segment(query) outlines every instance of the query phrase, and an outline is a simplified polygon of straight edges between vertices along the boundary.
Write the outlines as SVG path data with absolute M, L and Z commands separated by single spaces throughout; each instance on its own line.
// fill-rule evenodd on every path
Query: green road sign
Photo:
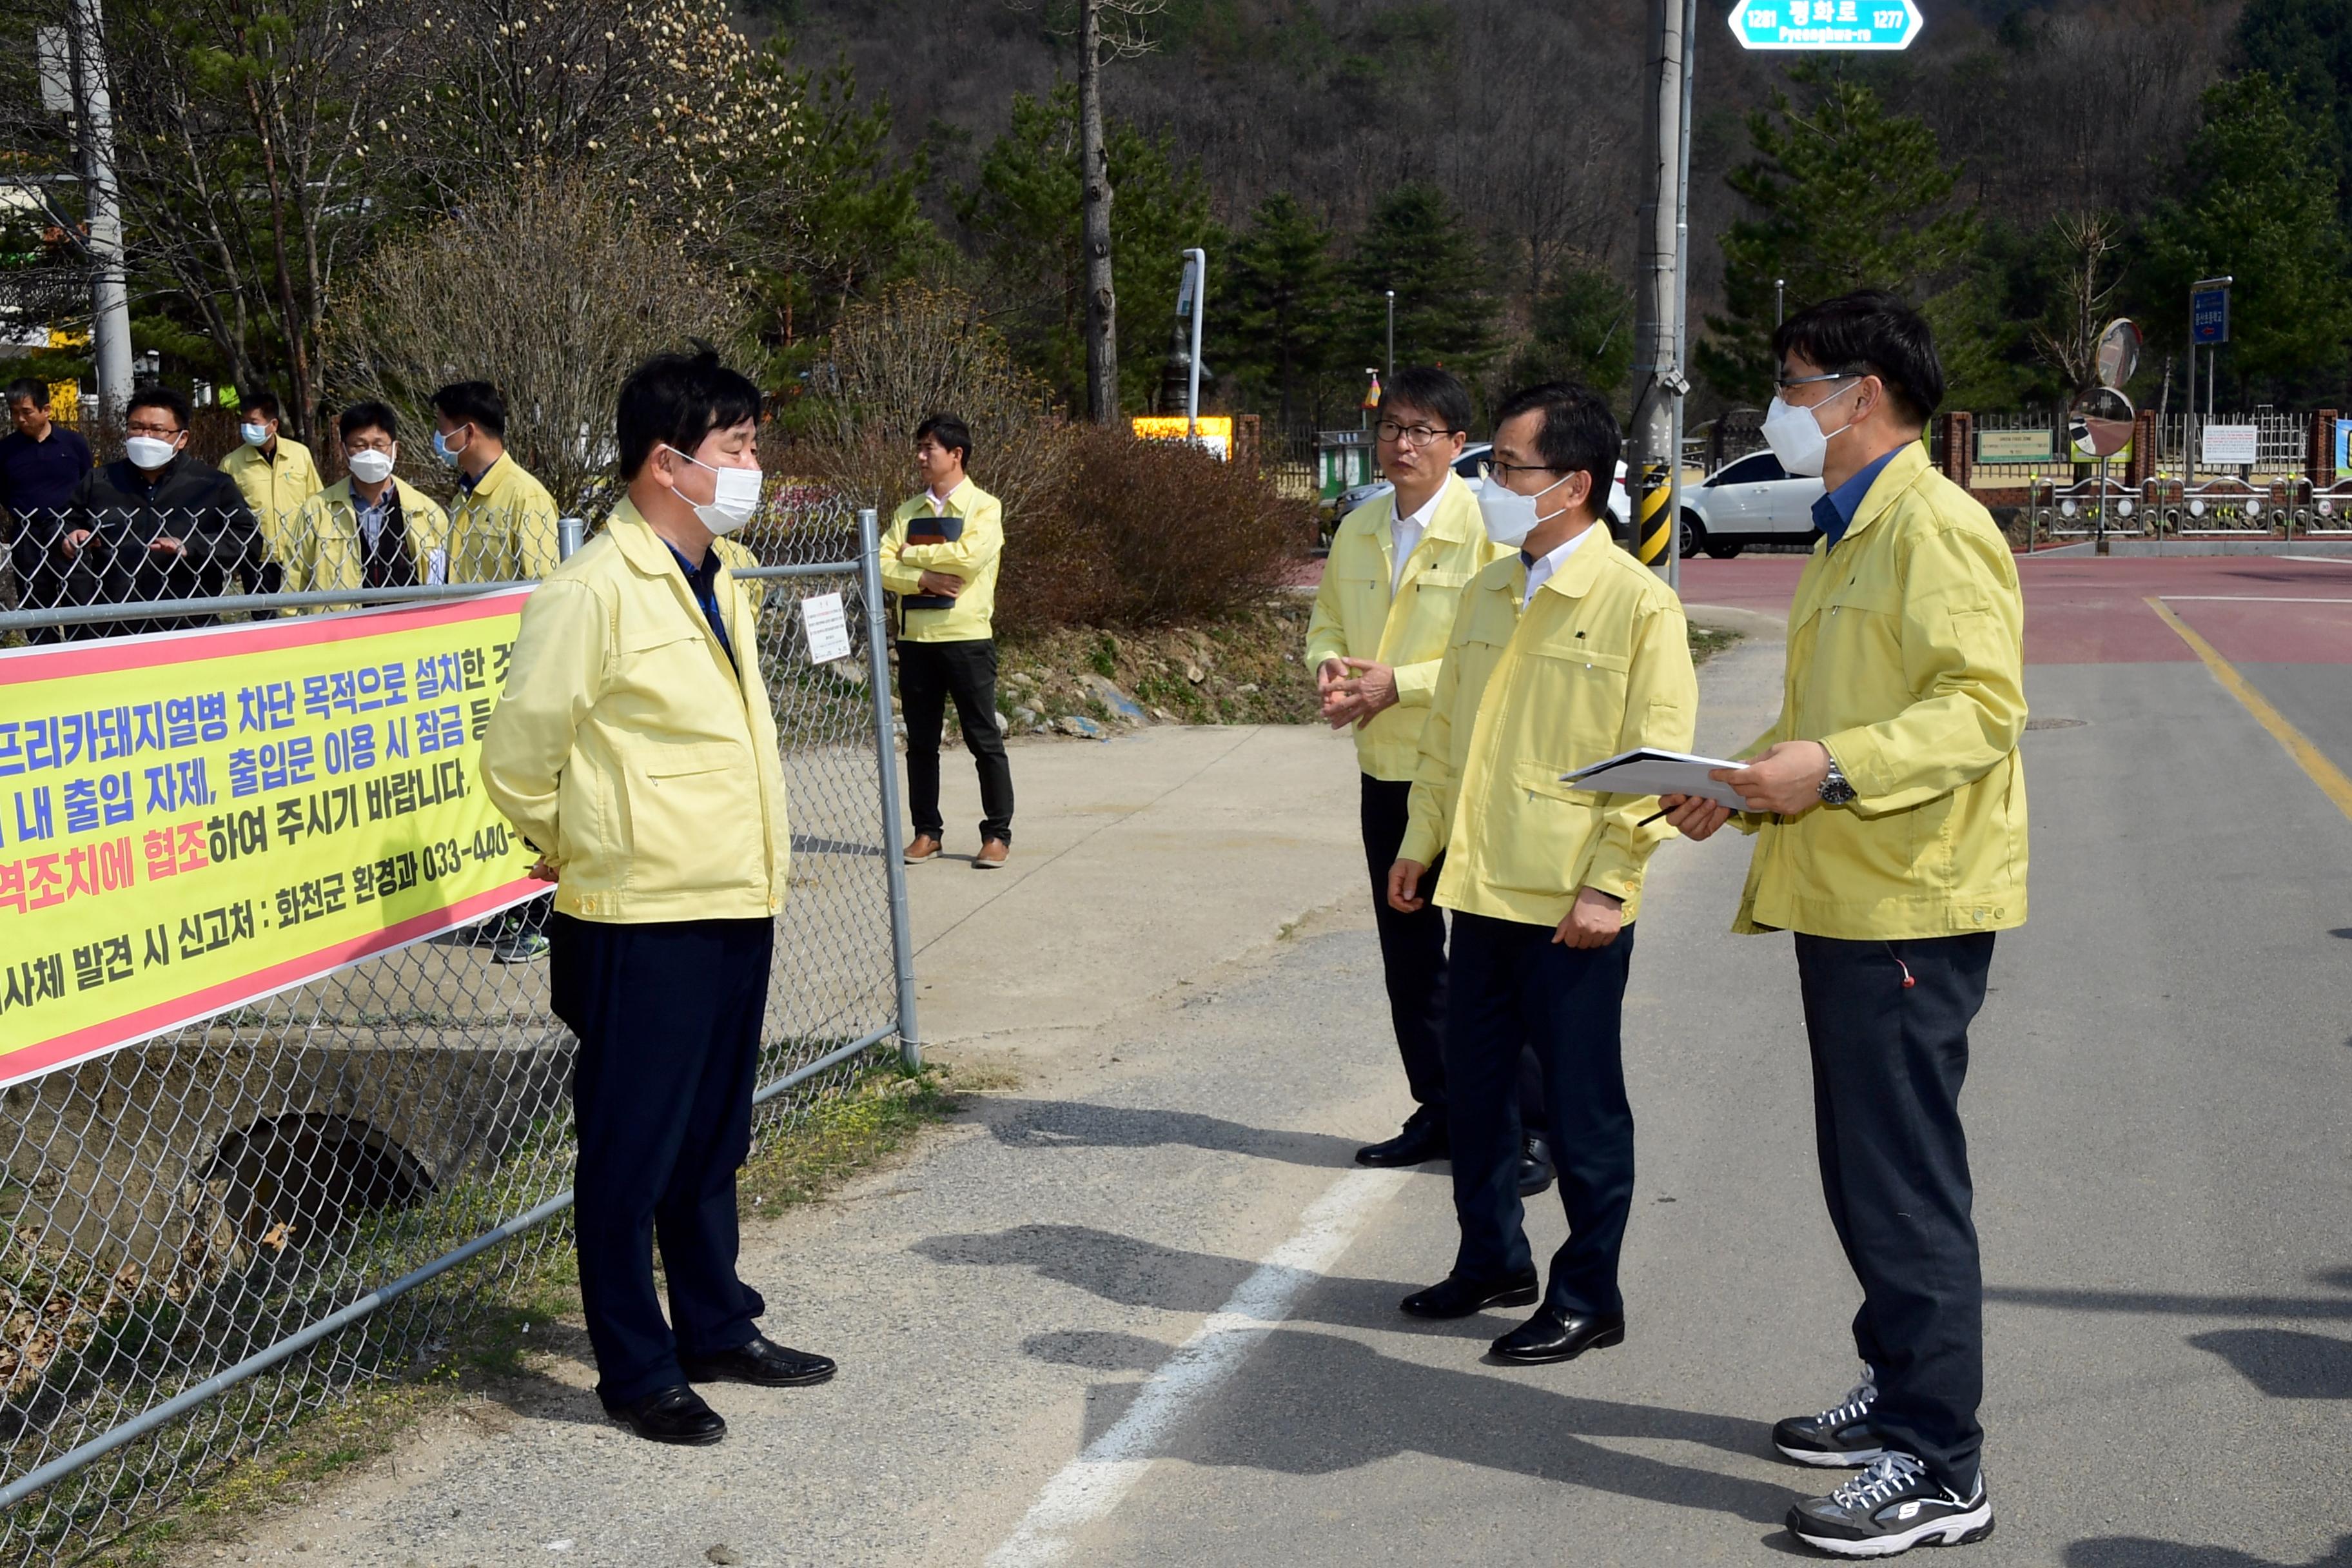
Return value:
M 1753 50 L 1900 50 L 1907 47 L 1919 35 L 1924 20 L 1915 0 L 1741 0 L 1729 13 L 1729 26 L 1744 47 Z

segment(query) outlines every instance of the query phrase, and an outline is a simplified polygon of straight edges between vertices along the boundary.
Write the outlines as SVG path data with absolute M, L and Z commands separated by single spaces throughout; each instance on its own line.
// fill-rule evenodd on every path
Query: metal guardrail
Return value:
M 2022 510 L 2031 544 L 2069 539 L 2219 540 L 2260 538 L 2292 539 L 2352 538 L 2352 479 L 2321 488 L 2304 479 L 2248 482 L 2223 479 L 2189 486 L 2177 479 L 2153 479 L 2135 487 L 2112 479 L 2103 487 L 2096 479 L 2064 481 L 2037 477 L 2028 483 L 2028 502 Z
M 0 1096 L 0 1563 L 42 1563 L 112 1533 L 353 1385 L 428 1365 L 467 1319 L 541 1249 L 560 1243 L 572 1156 L 566 1090 L 575 1042 L 549 1009 L 544 963 L 521 962 L 538 904 L 372 957 L 269 998 L 12 1087 Z M 795 851 L 763 1033 L 757 1136 L 762 1139 L 893 1039 L 908 1066 L 919 1062 L 876 516 L 867 511 L 770 536 L 752 581 L 835 584 L 866 630 L 846 660 L 813 665 L 789 595 L 774 595 L 761 616 L 760 655 L 783 747 Z M 0 631 L 420 602 L 495 591 L 478 584 L 216 596 L 6 612 Z

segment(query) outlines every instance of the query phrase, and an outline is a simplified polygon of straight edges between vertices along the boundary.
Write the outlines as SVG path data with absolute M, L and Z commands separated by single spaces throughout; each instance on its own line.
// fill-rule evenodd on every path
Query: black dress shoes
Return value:
M 1517 1172 L 1517 1188 L 1522 1200 L 1538 1195 L 1551 1186 L 1556 1174 L 1545 1141 L 1540 1137 L 1529 1135 L 1524 1139 L 1522 1158 Z
M 835 1375 L 836 1363 L 829 1358 L 781 1346 L 760 1335 L 740 1347 L 707 1357 L 680 1357 L 681 1368 L 692 1382 L 732 1381 L 771 1387 L 798 1386 L 821 1383 Z
M 1625 1330 L 1622 1313 L 1597 1314 L 1567 1311 L 1547 1305 L 1525 1324 L 1493 1342 L 1490 1352 L 1499 1360 L 1518 1364 L 1538 1364 L 1571 1360 L 1590 1350 L 1622 1344 Z
M 1452 1276 L 1402 1300 L 1399 1310 L 1416 1318 L 1448 1320 L 1471 1316 L 1490 1307 L 1525 1305 L 1536 1300 L 1538 1279 L 1532 1268 L 1524 1274 L 1481 1281 Z
M 626 1425 L 637 1436 L 654 1442 L 688 1446 L 707 1446 L 719 1442 L 726 1436 L 726 1422 L 691 1388 L 681 1384 L 661 1390 L 625 1406 L 606 1406 L 609 1415 Z
M 1359 1149 L 1353 1158 L 1358 1164 L 1379 1168 L 1407 1167 L 1446 1157 L 1449 1148 L 1444 1114 L 1425 1107 L 1415 1110 L 1396 1137 Z

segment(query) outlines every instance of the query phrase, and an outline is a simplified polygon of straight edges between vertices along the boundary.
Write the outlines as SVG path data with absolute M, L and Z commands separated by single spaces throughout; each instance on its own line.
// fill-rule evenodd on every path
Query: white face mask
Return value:
M 716 468 L 672 447 L 667 448 L 676 455 L 715 474 L 714 496 L 709 503 L 698 503 L 686 497 L 698 520 L 713 536 L 732 534 L 750 521 L 759 510 L 763 477 L 759 468 Z
M 270 437 L 267 426 L 261 424 L 247 423 L 239 426 L 240 437 L 246 445 L 256 447 L 265 445 Z
M 1792 476 L 1819 477 L 1824 470 L 1830 437 L 1852 426 L 1852 419 L 1833 432 L 1823 432 L 1817 416 L 1819 410 L 1862 384 L 1857 381 L 1810 408 L 1790 405 L 1776 394 L 1761 427 L 1761 435 L 1784 468 Z
M 364 484 L 373 485 L 381 483 L 392 473 L 394 464 L 394 455 L 378 450 L 363 448 L 352 452 L 348 465 L 352 478 Z
M 176 454 L 177 447 L 173 441 L 145 436 L 133 436 L 125 440 L 125 456 L 139 470 L 149 471 L 160 469 L 169 464 Z
M 1498 477 L 1490 471 L 1483 480 L 1478 498 L 1483 523 L 1490 541 L 1500 546 L 1517 548 L 1539 524 L 1537 501 L 1575 477 L 1571 473 L 1533 495 L 1523 495 L 1507 489 Z

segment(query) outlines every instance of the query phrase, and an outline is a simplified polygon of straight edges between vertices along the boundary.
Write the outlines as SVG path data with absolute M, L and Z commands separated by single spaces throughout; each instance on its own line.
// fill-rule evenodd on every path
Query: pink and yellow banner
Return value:
M 343 966 L 440 932 L 545 890 L 526 875 L 533 858 L 481 791 L 478 746 L 500 690 L 527 589 L 468 599 L 0 652 L 0 1084 L 90 1058 L 324 976 Z

